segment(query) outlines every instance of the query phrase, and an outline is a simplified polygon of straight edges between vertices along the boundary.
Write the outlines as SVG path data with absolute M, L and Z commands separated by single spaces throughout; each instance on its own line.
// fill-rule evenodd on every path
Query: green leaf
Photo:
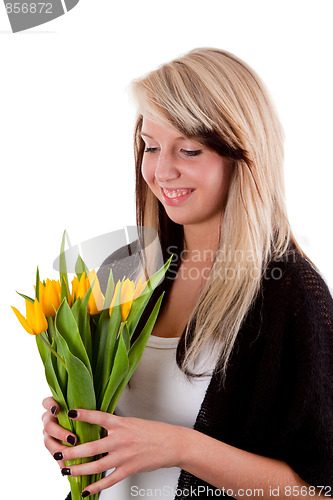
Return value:
M 81 299 L 79 298 L 77 298 L 73 305 L 72 304 L 71 310 L 77 324 L 79 324 L 79 312 L 81 303 Z
M 69 291 L 68 282 L 67 269 L 64 249 L 65 245 L 65 241 L 66 229 L 63 234 L 60 252 L 59 261 L 60 278 L 61 288 L 61 302 L 65 297 L 67 300 L 68 289 Z
M 83 273 L 84 271 L 86 276 L 87 276 L 89 272 L 89 270 L 83 260 L 79 254 L 75 265 L 75 272 L 79 280 L 80 280 Z
M 128 329 L 127 324 L 127 322 L 125 321 L 122 326 L 122 333 L 124 340 L 125 345 L 126 347 L 126 351 L 128 352 L 130 348 L 130 338 Z
M 66 396 L 67 388 L 67 373 L 66 369 L 63 365 L 58 358 L 52 360 L 56 365 L 55 371 L 56 371 L 59 384 L 64 395 Z M 55 347 L 54 348 L 56 351 L 58 346 L 57 341 L 57 335 L 55 329 L 54 322 L 52 317 L 47 317 L 48 327 L 48 332 L 49 336 L 54 342 Z M 60 355 L 61 357 L 61 353 L 57 353 Z M 53 342 L 52 345 L 53 347 Z
M 90 361 L 88 356 L 79 331 L 78 326 L 76 322 L 72 312 L 65 298 L 61 304 L 57 312 L 55 319 L 55 325 L 57 333 L 61 335 L 65 340 L 72 354 L 84 363 L 92 377 L 92 371 Z
M 68 372 L 67 395 L 67 404 L 70 409 L 81 409 L 96 410 L 96 401 L 92 378 L 91 374 L 83 362 L 71 352 L 67 343 L 58 330 L 58 341 L 61 346 L 61 350 L 65 360 Z M 100 427 L 96 425 L 92 425 L 84 422 L 73 421 L 74 431 L 78 437 L 81 443 L 95 440 L 99 438 L 100 432 Z
M 32 298 L 25 295 L 21 293 L 16 291 L 16 293 L 25 299 L 31 302 L 32 303 L 34 303 L 34 299 L 32 299 Z
M 96 374 L 95 372 L 97 392 L 99 396 L 104 393 L 111 371 L 115 354 L 114 352 L 114 348 L 119 331 L 122 317 L 121 312 L 120 295 L 121 297 L 121 287 L 119 287 L 111 315 L 108 319 L 108 327 L 106 331 L 105 325 L 101 331 L 105 338 L 100 337 L 100 342 L 96 365 Z M 106 324 L 106 318 L 110 311 L 106 310 L 106 316 L 103 312 L 103 320 Z
M 136 340 L 133 344 L 128 354 L 129 365 L 129 369 L 127 374 L 116 391 L 111 401 L 108 411 L 109 413 L 113 413 L 115 409 L 117 403 L 122 393 L 135 370 L 141 358 L 147 342 L 157 318 L 163 297 L 165 292 L 163 292 L 157 301 L 145 325 L 140 334 Z
M 107 286 L 105 295 L 104 308 L 105 309 L 109 308 L 111 303 L 115 288 L 112 269 L 110 269 L 110 272 Z
M 46 360 L 50 352 L 50 351 L 43 341 L 41 340 L 40 335 L 41 334 L 39 334 L 35 336 L 36 338 L 36 342 L 39 353 L 41 358 L 44 365 L 45 367 Z
M 129 362 L 125 342 L 123 336 L 123 327 L 120 333 L 119 339 L 114 361 L 113 368 L 110 375 L 103 398 L 100 410 L 106 412 L 110 404 L 111 400 L 117 389 L 123 380 L 127 373 L 129 368 Z
M 92 357 L 92 345 L 90 323 L 90 318 L 87 312 L 87 308 L 89 299 L 92 292 L 93 285 L 94 281 L 93 282 L 88 289 L 85 295 L 80 304 L 78 320 L 79 331 L 90 361 L 91 363 Z
M 66 429 L 73 432 L 74 428 L 72 422 L 67 415 L 68 409 L 65 397 L 60 387 L 56 373 L 55 366 L 55 357 L 52 355 L 50 350 L 47 350 L 47 356 L 44 364 L 46 379 L 48 383 L 50 389 L 55 400 L 59 405 L 60 411 L 57 417 L 60 425 Z M 52 346 L 55 348 L 55 345 Z
M 39 284 L 40 280 L 39 273 L 39 269 L 37 265 L 36 277 L 36 281 L 35 294 L 38 301 L 39 301 Z
M 93 368 L 95 386 L 96 392 L 99 385 L 102 371 L 102 364 L 103 360 L 100 353 L 104 353 L 105 349 L 106 340 L 110 321 L 109 312 L 108 310 L 104 310 L 99 317 L 92 341 L 93 341 L 93 351 L 92 370 Z

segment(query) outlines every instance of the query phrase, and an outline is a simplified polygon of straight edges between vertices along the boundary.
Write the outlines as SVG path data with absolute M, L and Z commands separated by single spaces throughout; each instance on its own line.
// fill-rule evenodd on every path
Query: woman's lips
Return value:
M 167 189 L 161 188 L 161 191 L 163 199 L 165 203 L 166 204 L 170 206 L 177 206 L 179 205 L 189 198 L 195 190 L 196 189 L 189 188 Z M 171 197 L 167 196 L 167 194 L 171 195 L 175 196 L 171 198 Z M 175 194 L 178 193 L 177 195 Z

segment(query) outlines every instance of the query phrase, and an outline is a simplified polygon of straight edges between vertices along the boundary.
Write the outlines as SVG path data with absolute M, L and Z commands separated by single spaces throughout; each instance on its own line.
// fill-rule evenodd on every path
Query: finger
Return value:
M 78 465 L 71 465 L 73 466 L 63 468 L 61 472 L 64 475 L 69 475 L 74 477 L 79 476 L 95 474 L 99 473 L 104 472 L 110 468 L 109 463 L 109 455 L 100 459 Z
M 47 449 L 55 459 L 56 459 L 55 455 L 60 448 L 62 449 L 63 448 L 58 441 L 53 438 L 44 431 L 44 443 Z M 65 461 L 63 460 L 57 460 L 58 464 L 61 469 L 65 467 Z
M 78 409 L 68 411 L 68 416 L 72 419 L 89 423 L 98 425 L 106 429 L 112 424 L 118 422 L 122 417 L 117 416 L 105 413 L 100 411 L 79 409 Z
M 92 457 L 109 452 L 112 445 L 110 441 L 109 436 L 101 439 L 81 444 L 72 448 L 66 447 L 63 449 L 56 451 L 61 451 L 64 460 L 69 460 L 88 457 Z
M 88 491 L 90 496 L 112 486 L 121 481 L 132 474 L 129 469 L 124 467 L 118 467 L 112 471 L 109 475 L 94 483 L 86 487 L 84 491 Z
M 44 431 L 52 437 L 62 442 L 66 442 L 74 446 L 77 442 L 76 436 L 74 434 L 60 426 L 57 422 L 57 419 L 53 417 L 46 412 L 42 417 L 44 426 Z
M 48 397 L 43 400 L 42 404 L 45 409 L 51 412 L 51 414 L 55 415 L 59 413 L 59 406 L 56 402 L 52 397 Z

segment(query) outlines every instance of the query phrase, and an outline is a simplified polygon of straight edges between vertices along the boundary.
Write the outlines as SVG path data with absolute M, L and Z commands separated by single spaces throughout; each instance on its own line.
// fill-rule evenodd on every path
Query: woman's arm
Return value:
M 62 474 L 76 476 L 101 472 L 115 468 L 113 473 L 86 488 L 91 495 L 111 486 L 135 473 L 151 471 L 160 468 L 177 466 L 187 471 L 215 487 L 238 499 L 251 496 L 265 499 L 299 497 L 309 499 L 318 497 L 316 490 L 302 480 L 286 463 L 247 452 L 228 445 L 195 430 L 160 422 L 110 415 L 102 412 L 79 409 L 74 419 L 100 425 L 107 430 L 108 435 L 103 439 L 69 448 L 61 445 L 51 450 L 61 461 L 106 453 L 108 455 L 93 462 L 62 469 Z
M 282 461 L 257 455 L 231 446 L 192 429 L 183 428 L 182 435 L 180 461 L 178 466 L 211 485 L 224 491 L 231 496 L 237 499 L 241 499 L 249 497 L 258 497 L 263 499 L 284 498 L 299 496 L 306 499 L 319 497 L 319 491 L 302 480 L 291 468 L 288 464 Z

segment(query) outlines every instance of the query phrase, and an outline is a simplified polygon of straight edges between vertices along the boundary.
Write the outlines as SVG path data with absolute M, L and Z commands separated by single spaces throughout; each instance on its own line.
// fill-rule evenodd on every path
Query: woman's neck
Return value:
M 213 264 L 216 252 L 219 246 L 221 221 L 220 217 L 211 222 L 192 225 L 184 225 L 184 255 L 187 261 L 191 261 L 194 263 L 201 263 L 205 264 L 209 262 Z

